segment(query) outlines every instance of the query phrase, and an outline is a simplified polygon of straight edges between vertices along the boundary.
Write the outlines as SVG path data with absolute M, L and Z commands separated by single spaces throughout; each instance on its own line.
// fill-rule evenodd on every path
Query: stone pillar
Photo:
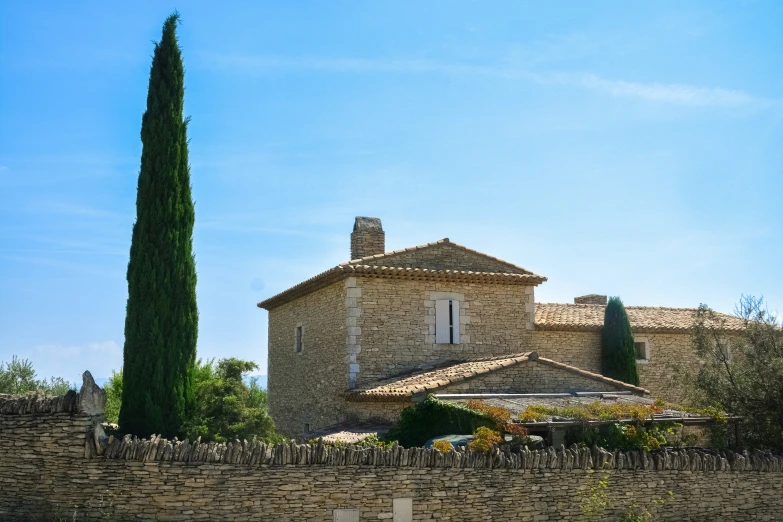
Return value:
M 362 217 L 360 216 L 355 218 L 355 222 L 353 230 L 351 234 L 351 260 L 358 259 L 373 255 L 381 254 L 385 252 L 385 233 L 382 228 L 381 219 L 372 217 Z

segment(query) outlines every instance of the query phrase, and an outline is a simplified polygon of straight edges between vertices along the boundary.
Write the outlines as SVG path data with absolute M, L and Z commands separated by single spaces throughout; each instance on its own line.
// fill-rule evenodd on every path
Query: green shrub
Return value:
M 414 447 L 423 446 L 427 441 L 440 435 L 453 434 L 473 434 L 477 428 L 484 426 L 493 429 L 497 426 L 494 420 L 480 413 L 464 407 L 441 401 L 430 394 L 426 399 L 411 407 L 405 408 L 401 414 L 398 424 L 387 435 L 387 440 L 397 440 L 403 447 Z

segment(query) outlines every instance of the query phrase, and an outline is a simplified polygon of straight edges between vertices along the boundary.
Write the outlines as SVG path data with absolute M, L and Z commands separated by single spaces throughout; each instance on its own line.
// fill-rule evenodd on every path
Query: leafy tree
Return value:
M 269 440 L 277 440 L 272 419 L 268 416 L 266 408 L 266 392 L 260 389 L 256 379 L 251 379 L 249 386 L 243 382 L 243 374 L 258 368 L 255 363 L 234 358 L 221 359 L 215 366 L 212 360 L 202 363 L 200 359 L 195 372 L 196 378 L 196 411 L 187 428 L 187 434 L 191 439 L 201 436 L 203 441 L 214 441 L 218 442 L 237 439 L 250 439 L 254 436 Z
M 184 70 L 176 32 L 180 15 L 174 13 L 164 22 L 161 40 L 155 45 L 150 75 L 146 110 L 143 116 L 141 133 L 142 151 L 137 191 L 137 216 L 133 229 L 127 277 L 129 293 L 126 312 L 122 401 L 119 418 L 123 431 L 144 437 L 154 433 L 169 437 L 179 434 L 193 406 L 194 390 L 192 373 L 195 362 L 198 320 L 195 261 L 192 250 L 192 237 L 195 215 L 191 192 L 188 156 L 187 119 L 183 118 Z
M 619 297 L 611 297 L 605 309 L 604 323 L 601 334 L 602 366 L 602 375 L 627 383 L 638 386 L 639 380 L 634 343 L 629 320 L 623 304 Z
M 104 388 L 106 392 L 106 404 L 104 410 L 104 417 L 106 422 L 115 424 L 118 423 L 120 409 L 122 397 L 123 385 L 123 373 L 121 369 L 119 372 L 112 371 L 112 375 L 108 382 L 105 383 Z
M 725 319 L 704 305 L 698 309 L 693 330 L 693 345 L 698 357 L 704 361 L 692 381 L 692 400 L 704 407 L 712 407 L 742 417 L 741 432 L 741 441 L 744 446 L 783 452 L 783 330 L 777 317 L 768 311 L 761 298 L 743 296 L 734 313 L 743 320 L 745 327 L 740 333 L 730 333 L 725 327 Z
M 32 391 L 40 391 L 48 395 L 58 396 L 63 395 L 69 390 L 75 387 L 61 377 L 55 377 L 39 380 L 31 362 L 26 359 L 20 359 L 14 355 L 9 363 L 0 363 L 0 393 L 7 394 L 23 394 Z

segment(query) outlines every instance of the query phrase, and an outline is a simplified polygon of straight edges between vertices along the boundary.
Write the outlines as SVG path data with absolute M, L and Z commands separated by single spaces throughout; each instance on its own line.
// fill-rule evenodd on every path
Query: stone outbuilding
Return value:
M 357 217 L 351 237 L 351 260 L 334 267 L 257 304 L 269 312 L 268 372 L 269 410 L 281 432 L 292 437 L 343 423 L 365 420 L 392 420 L 405 405 L 432 391 L 535 393 L 629 390 L 628 385 L 600 376 L 600 335 L 607 296 L 591 295 L 576 298 L 574 304 L 535 303 L 535 288 L 548 279 L 522 267 L 446 240 L 385 253 L 385 235 L 379 218 Z M 637 349 L 641 386 L 633 392 L 677 399 L 671 360 L 680 366 L 698 364 L 689 344 L 695 309 L 628 306 L 628 313 Z M 738 331 L 744 327 L 738 318 L 724 316 L 727 330 Z

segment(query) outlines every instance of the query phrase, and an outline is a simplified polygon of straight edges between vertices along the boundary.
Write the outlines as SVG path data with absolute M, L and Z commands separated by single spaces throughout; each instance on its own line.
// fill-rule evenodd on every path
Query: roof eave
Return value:
M 449 281 L 458 282 L 483 282 L 495 284 L 511 284 L 529 286 L 537 286 L 548 279 L 534 274 L 524 274 L 446 270 L 434 270 L 423 268 L 409 268 L 363 265 L 338 265 L 257 304 L 259 308 L 270 310 L 349 276 L 417 280 Z

